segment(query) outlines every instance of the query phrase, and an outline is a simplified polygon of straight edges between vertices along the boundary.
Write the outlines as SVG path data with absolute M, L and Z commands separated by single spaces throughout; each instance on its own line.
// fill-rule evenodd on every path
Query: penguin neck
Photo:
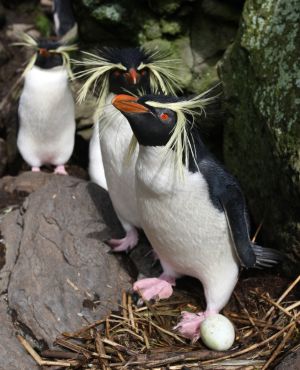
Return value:
M 25 84 L 24 88 L 30 90 L 31 92 L 36 91 L 40 94 L 45 91 L 55 91 L 55 95 L 56 94 L 60 95 L 61 91 L 65 91 L 68 86 L 68 74 L 66 68 L 62 67 L 57 67 L 49 70 L 45 70 L 36 66 L 33 66 L 32 69 L 27 72 L 25 76 Z
M 176 162 L 175 153 L 171 150 L 166 154 L 164 146 L 160 146 L 152 147 L 139 145 L 139 152 L 136 167 L 136 171 L 137 181 L 150 192 L 160 195 L 172 195 L 176 189 L 181 186 L 183 179 L 180 177 L 176 167 Z M 184 177 L 188 175 L 188 170 L 184 165 Z

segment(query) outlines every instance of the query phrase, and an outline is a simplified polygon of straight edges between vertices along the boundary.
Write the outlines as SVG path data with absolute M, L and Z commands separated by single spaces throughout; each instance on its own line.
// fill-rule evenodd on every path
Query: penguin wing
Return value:
M 222 206 L 227 222 L 228 227 L 235 249 L 237 255 L 241 265 L 247 268 L 256 266 L 256 256 L 249 235 L 249 226 L 244 198 L 241 191 L 237 185 L 233 184 L 226 184 L 226 190 L 219 195 L 218 198 Z

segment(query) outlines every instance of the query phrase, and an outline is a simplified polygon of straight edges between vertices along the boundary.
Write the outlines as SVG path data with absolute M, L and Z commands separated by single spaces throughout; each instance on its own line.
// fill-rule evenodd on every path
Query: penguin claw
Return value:
M 55 174 L 64 175 L 68 175 L 67 171 L 65 169 L 64 165 L 59 165 L 58 167 L 57 165 L 54 171 Z
M 33 172 L 40 172 L 40 168 L 38 167 L 32 167 L 31 170 Z
M 125 252 L 129 251 L 135 247 L 138 242 L 138 233 L 136 229 L 131 229 L 131 230 L 127 232 L 125 237 L 121 239 L 110 239 L 105 242 L 112 248 L 112 252 L 120 252 L 125 251 Z
M 203 312 L 197 313 L 192 313 L 185 311 L 184 310 L 181 314 L 181 319 L 180 321 L 173 329 L 178 331 L 181 335 L 188 339 L 190 339 L 194 344 L 200 337 L 200 326 L 202 322 L 205 318 L 205 314 Z
M 171 283 L 165 280 L 158 278 L 147 278 L 138 281 L 134 283 L 133 288 L 133 290 L 139 293 L 143 299 L 144 300 L 149 301 L 153 299 L 155 300 L 166 299 L 170 297 L 173 293 L 173 289 Z

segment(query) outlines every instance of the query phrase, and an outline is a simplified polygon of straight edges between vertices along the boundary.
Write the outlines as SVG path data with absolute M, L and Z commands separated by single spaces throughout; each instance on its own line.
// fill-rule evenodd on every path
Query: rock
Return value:
M 5 24 L 6 20 L 5 11 L 4 7 L 0 2 L 0 29 L 2 29 Z
M 289 353 L 280 363 L 280 364 L 276 366 L 274 370 L 300 370 L 300 351 L 299 349 L 294 352 Z
M 25 350 L 21 345 L 16 336 L 17 331 L 13 325 L 11 317 L 7 312 L 7 305 L 1 297 L 0 304 L 0 320 L 1 324 L 0 327 L 0 370 L 35 370 L 39 369 L 34 360 L 29 356 Z
M 182 0 L 153 0 L 146 2 L 135 2 L 128 0 L 124 0 L 120 3 L 114 2 L 103 3 L 95 0 L 74 0 L 76 16 L 79 22 L 81 36 L 85 41 L 105 45 L 116 45 L 126 47 L 133 45 L 147 45 L 151 44 L 159 48 L 166 46 L 172 50 L 172 56 L 180 59 L 182 63 L 179 73 L 185 90 L 191 93 L 199 93 L 211 86 L 214 82 L 219 81 L 216 66 L 226 48 L 233 39 L 237 29 L 236 17 L 241 11 L 242 0 L 229 1 L 225 4 L 220 0 L 205 0 L 205 9 L 201 7 L 204 1 Z M 216 5 L 218 14 L 211 15 Z M 224 17 L 219 16 L 223 11 Z
M 36 173 L 29 172 L 25 172 L 16 177 L 10 176 L 6 176 L 0 179 L 0 189 L 8 193 L 18 193 L 27 195 L 39 189 L 48 183 L 52 178 L 53 174 L 46 173 L 41 171 Z
M 111 235 L 105 222 L 113 228 L 114 232 L 118 231 L 118 223 L 114 215 L 107 193 L 96 185 L 68 176 L 51 176 L 49 183 L 31 194 L 25 201 L 20 209 L 12 212 L 4 218 L 1 228 L 7 250 L 6 263 L 1 272 L 1 291 L 7 288 L 9 308 L 16 312 L 18 321 L 30 329 L 36 338 L 51 345 L 59 332 L 76 330 L 86 323 L 85 318 L 90 322 L 105 316 L 110 310 L 118 309 L 122 290 L 131 288 L 131 280 L 126 270 L 119 264 L 123 257 L 108 253 L 109 248 L 102 242 Z M 35 174 L 30 173 L 33 179 Z
M 7 163 L 7 154 L 6 143 L 4 139 L 0 138 L 0 177 L 2 176 L 5 170 Z
M 263 220 L 262 232 L 264 245 L 281 249 L 285 252 L 287 261 L 284 265 L 285 271 L 291 274 L 299 274 L 300 250 L 300 221 L 299 217 L 300 181 L 300 107 L 299 52 L 300 34 L 299 30 L 300 12 L 298 0 L 286 2 L 255 0 L 248 0 L 245 4 L 241 25 L 237 38 L 224 57 L 220 70 L 224 85 L 230 118 L 225 128 L 225 158 L 227 165 L 239 179 L 247 197 L 255 221 L 258 225 Z
M 8 52 L 4 46 L 2 42 L 0 42 L 0 66 L 4 65 L 9 59 L 10 56 Z

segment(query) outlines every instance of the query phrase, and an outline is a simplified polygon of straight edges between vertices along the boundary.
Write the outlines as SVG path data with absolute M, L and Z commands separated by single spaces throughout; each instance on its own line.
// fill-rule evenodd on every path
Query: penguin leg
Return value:
M 60 165 L 56 166 L 56 167 L 54 171 L 55 174 L 64 175 L 68 175 L 67 171 L 65 170 L 65 166 L 63 165 Z
M 200 338 L 200 327 L 202 322 L 209 316 L 214 315 L 219 313 L 227 303 L 237 282 L 238 273 L 238 269 L 237 265 L 231 268 L 227 267 L 224 270 L 222 275 L 222 268 L 219 275 L 215 276 L 218 278 L 203 282 L 205 296 L 207 304 L 205 312 L 193 313 L 183 311 L 181 314 L 181 321 L 173 328 L 179 331 L 183 336 L 195 342 Z
M 40 167 L 32 167 L 31 170 L 33 172 L 40 172 Z
M 137 229 L 135 227 L 124 221 L 119 217 L 121 223 L 126 233 L 125 237 L 121 239 L 109 239 L 106 243 L 111 247 L 113 252 L 116 252 L 129 251 L 135 247 L 137 245 L 139 237 Z
M 156 300 L 169 298 L 173 294 L 173 290 L 172 286 L 176 286 L 176 278 L 181 276 L 175 272 L 168 263 L 161 260 L 160 261 L 164 271 L 158 278 L 150 278 L 142 279 L 134 283 L 133 290 L 139 292 L 143 299 L 148 301 L 152 299 Z

